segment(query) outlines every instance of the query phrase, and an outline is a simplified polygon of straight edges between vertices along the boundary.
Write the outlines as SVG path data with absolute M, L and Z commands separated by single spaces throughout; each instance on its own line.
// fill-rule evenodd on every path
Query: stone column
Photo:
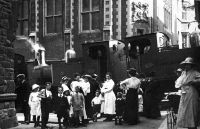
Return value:
M 15 1 L 17 0 L 0 0 L 0 129 L 4 129 L 12 127 L 19 125 L 18 124 L 16 116 L 15 104 L 16 94 L 14 94 L 15 90 L 14 75 L 14 51 L 12 43 L 15 37 L 14 34 L 16 27 L 16 15 L 12 13 L 13 12 L 13 5 L 12 7 L 13 1 L 17 2 Z

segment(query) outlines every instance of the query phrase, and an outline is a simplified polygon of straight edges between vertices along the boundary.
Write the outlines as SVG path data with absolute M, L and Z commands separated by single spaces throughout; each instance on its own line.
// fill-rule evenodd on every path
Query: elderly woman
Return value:
M 113 91 L 114 86 L 115 84 L 113 80 L 111 79 L 111 75 L 110 73 L 106 73 L 106 80 L 103 84 L 103 87 L 101 89 L 101 93 L 104 94 L 104 108 L 103 106 L 104 111 L 103 111 L 106 116 L 106 119 L 103 121 L 111 121 L 113 117 L 113 116 L 115 113 L 115 103 L 116 97 Z
M 180 77 L 176 80 L 175 85 L 176 88 L 181 88 L 181 97 L 179 105 L 177 120 L 177 127 L 179 127 L 191 129 L 197 129 L 198 115 L 198 100 L 199 94 L 197 88 L 200 85 L 195 85 L 198 84 L 200 81 L 200 73 L 198 72 L 194 69 L 195 65 L 193 58 L 189 57 L 187 57 L 181 64 L 183 67 L 184 68 L 182 73 Z
M 126 98 L 126 102 L 125 109 L 124 119 L 128 124 L 133 125 L 138 123 L 138 88 L 139 88 L 141 83 L 139 79 L 135 77 L 136 73 L 136 69 L 132 68 L 131 67 L 128 71 L 129 78 L 125 79 L 124 81 L 120 82 L 120 85 L 122 88 L 127 90 Z

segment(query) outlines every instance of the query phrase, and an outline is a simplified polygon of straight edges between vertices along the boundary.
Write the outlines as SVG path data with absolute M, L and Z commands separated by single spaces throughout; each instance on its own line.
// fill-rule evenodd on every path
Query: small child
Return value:
M 69 105 L 67 97 L 66 92 L 63 93 L 63 89 L 62 87 L 58 87 L 58 94 L 55 99 L 56 105 L 55 104 L 56 108 L 56 112 L 58 120 L 59 128 L 60 129 L 62 129 L 61 123 L 61 119 L 64 118 L 63 123 L 63 124 L 66 128 L 68 119 L 69 108 Z
M 84 99 L 84 97 L 82 93 L 79 93 L 79 89 L 80 90 L 78 86 L 75 87 L 75 92 L 72 96 L 72 102 L 73 110 L 75 121 L 75 127 L 78 127 L 79 125 L 79 119 L 81 120 L 83 125 L 84 125 L 83 118 L 82 120 L 83 114 Z
M 101 99 L 100 92 L 98 91 L 96 91 L 95 96 L 92 100 L 91 102 L 93 109 L 93 121 L 96 122 L 97 122 L 97 116 L 100 112 L 101 107 L 101 103 L 102 97 Z
M 36 84 L 33 84 L 32 87 L 32 92 L 29 97 L 29 104 L 31 111 L 30 109 L 30 114 L 33 116 L 34 126 L 35 127 L 41 126 L 39 124 L 39 122 L 41 114 L 41 106 L 40 104 L 41 98 L 38 97 L 39 92 L 39 88 L 40 86 Z M 36 119 L 37 116 L 37 121 Z
M 124 111 L 125 99 L 124 101 L 122 92 L 117 92 L 117 96 L 116 100 L 115 104 L 116 102 L 116 114 L 115 121 L 115 125 L 119 125 L 117 124 L 121 125 L 122 123 L 122 118 Z
M 74 124 L 73 119 L 73 112 L 72 101 L 72 97 L 70 93 L 70 90 L 66 90 L 65 92 L 64 90 L 64 93 L 67 97 L 69 105 L 69 115 L 68 122 L 68 126 L 72 126 Z

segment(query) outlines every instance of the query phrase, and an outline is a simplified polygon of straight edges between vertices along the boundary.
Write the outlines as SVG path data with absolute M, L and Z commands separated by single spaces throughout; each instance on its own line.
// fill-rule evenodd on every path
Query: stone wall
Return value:
M 14 76 L 14 51 L 12 43 L 15 37 L 14 34 L 16 25 L 16 16 L 13 12 L 14 6 L 12 6 L 12 4 L 17 1 L 4 0 L 0 0 L 0 129 L 4 129 L 16 126 L 18 124 L 16 116 L 15 103 L 16 96 L 14 93 L 15 89 Z

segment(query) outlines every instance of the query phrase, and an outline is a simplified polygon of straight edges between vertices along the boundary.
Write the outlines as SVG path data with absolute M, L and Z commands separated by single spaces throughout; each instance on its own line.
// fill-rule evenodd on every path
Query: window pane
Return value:
M 82 30 L 90 30 L 90 24 L 89 13 L 86 13 L 82 14 Z
M 65 24 L 66 26 L 64 27 L 69 28 L 72 26 L 70 26 L 70 22 L 71 16 L 70 18 L 71 13 L 70 15 L 71 11 L 70 13 L 71 7 L 71 0 L 66 0 L 66 9 L 65 7 L 66 11 L 66 13 Z
M 31 31 L 35 31 L 35 1 L 33 0 L 31 0 L 30 7 L 30 11 L 31 11 L 30 15 L 30 19 L 31 23 L 30 28 Z
M 62 0 L 55 0 L 55 14 L 62 14 Z
M 21 19 L 22 17 L 22 10 L 23 12 L 22 8 L 23 10 L 22 6 L 23 8 L 22 3 L 21 3 L 19 4 L 18 5 L 18 9 L 19 7 L 18 11 L 19 17 L 17 18 Z
M 22 17 L 24 18 L 28 18 L 28 2 L 26 1 L 27 0 L 23 1 L 23 13 L 22 11 L 23 15 Z
M 53 15 L 53 0 L 46 0 L 46 4 L 47 8 L 46 6 L 47 10 L 46 9 L 47 13 L 46 11 L 47 16 L 52 15 Z
M 53 33 L 53 17 L 50 17 L 46 18 L 46 29 L 47 33 Z
M 16 33 L 17 35 L 21 35 L 21 27 L 20 22 L 17 22 L 17 29 Z
M 99 12 L 94 12 L 96 13 L 92 13 L 92 30 L 99 29 Z
M 28 33 L 28 21 L 23 21 L 22 24 L 23 31 L 23 35 L 26 35 L 27 37 Z
M 57 16 L 56 18 L 55 16 L 55 33 L 60 32 L 62 32 L 62 17 L 61 16 Z
M 99 0 L 92 0 L 92 10 L 99 10 L 99 2 L 100 4 Z
M 66 33 L 65 36 L 65 50 L 71 49 L 70 48 L 70 33 Z
M 90 9 L 90 0 L 82 0 L 82 10 L 83 12 L 91 10 Z

